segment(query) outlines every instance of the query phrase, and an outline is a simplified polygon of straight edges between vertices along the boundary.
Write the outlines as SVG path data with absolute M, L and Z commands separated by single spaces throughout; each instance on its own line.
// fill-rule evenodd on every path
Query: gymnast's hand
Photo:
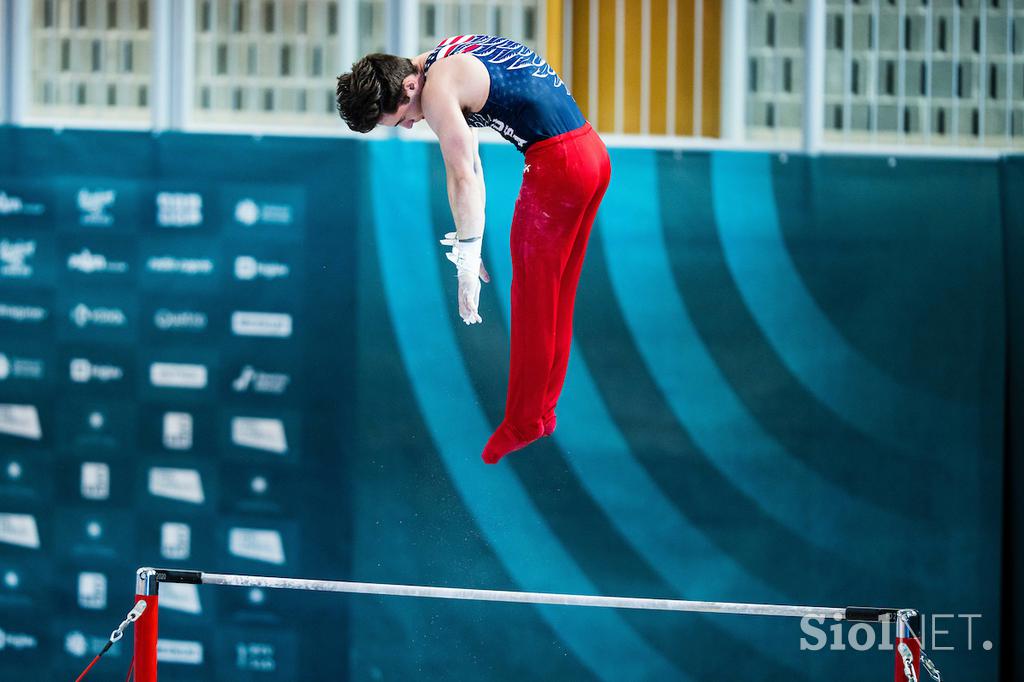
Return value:
M 478 312 L 480 291 L 481 287 L 480 281 L 489 282 L 490 278 L 483 264 L 480 256 L 481 248 L 481 239 L 477 238 L 471 241 L 459 241 L 455 232 L 451 232 L 446 234 L 441 243 L 451 247 L 451 251 L 446 254 L 447 258 L 456 266 L 459 284 L 458 289 L 458 303 L 460 316 L 467 325 L 483 322 Z

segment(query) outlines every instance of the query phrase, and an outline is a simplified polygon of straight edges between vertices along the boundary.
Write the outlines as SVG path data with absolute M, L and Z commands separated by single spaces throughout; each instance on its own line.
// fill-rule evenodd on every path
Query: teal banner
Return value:
M 438 241 L 452 226 L 439 148 L 419 142 L 0 129 L 0 548 L 0 678 L 74 679 L 131 607 L 136 567 L 147 565 L 254 574 L 497 589 L 807 605 L 912 607 L 922 610 L 925 647 L 948 679 L 1014 679 L 1013 652 L 1024 646 L 1021 573 L 1024 349 L 1024 163 L 1018 158 L 989 161 L 613 149 L 612 180 L 591 238 L 577 300 L 573 351 L 554 435 L 490 467 L 479 461 L 485 441 L 502 418 L 508 369 L 511 263 L 507 244 L 524 158 L 507 144 L 480 148 L 488 187 L 483 258 L 494 280 L 482 288 L 481 325 L 465 326 L 457 315 L 455 274 Z M 819 621 L 165 585 L 161 590 L 161 680 L 566 680 L 891 679 L 894 628 Z M 130 635 L 107 654 L 91 675 L 107 680 L 128 670 Z

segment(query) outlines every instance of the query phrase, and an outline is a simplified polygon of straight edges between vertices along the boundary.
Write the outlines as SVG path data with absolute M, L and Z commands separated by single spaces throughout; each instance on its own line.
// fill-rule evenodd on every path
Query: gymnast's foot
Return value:
M 553 410 L 543 418 L 543 436 L 547 437 L 551 436 L 555 429 L 557 424 L 557 418 Z
M 508 454 L 526 446 L 544 435 L 544 427 L 542 421 L 538 420 L 527 432 L 523 433 L 503 422 L 489 439 L 482 453 L 482 458 L 485 463 L 495 464 Z

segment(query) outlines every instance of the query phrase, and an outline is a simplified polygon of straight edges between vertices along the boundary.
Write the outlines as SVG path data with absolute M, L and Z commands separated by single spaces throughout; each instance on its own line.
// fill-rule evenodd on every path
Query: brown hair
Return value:
M 337 78 L 337 108 L 340 116 L 353 131 L 365 133 L 373 129 L 383 113 L 394 113 L 398 106 L 408 101 L 408 96 L 404 94 L 403 82 L 406 77 L 417 72 L 410 59 L 386 54 L 370 54 L 353 64 L 351 72 L 343 74 Z

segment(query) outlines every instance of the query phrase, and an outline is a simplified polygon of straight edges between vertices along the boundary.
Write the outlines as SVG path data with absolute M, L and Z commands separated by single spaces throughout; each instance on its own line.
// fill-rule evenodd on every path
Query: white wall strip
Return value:
M 624 132 L 625 64 L 625 0 L 615 0 L 615 61 L 614 84 L 615 102 L 614 129 L 616 133 Z
M 694 79 L 692 91 L 693 101 L 693 136 L 703 137 L 702 130 L 703 69 L 703 47 L 704 13 L 703 0 L 696 0 L 694 4 L 694 53 L 693 57 L 694 69 Z
M 668 0 L 667 35 L 667 43 L 668 47 L 666 77 L 666 134 L 671 135 L 676 135 L 675 124 L 677 99 L 678 95 L 676 87 L 677 77 L 677 57 L 676 46 L 678 13 L 677 0 Z
M 640 105 L 640 132 L 645 135 L 650 133 L 651 65 L 651 0 L 642 0 L 641 7 L 641 64 Z

